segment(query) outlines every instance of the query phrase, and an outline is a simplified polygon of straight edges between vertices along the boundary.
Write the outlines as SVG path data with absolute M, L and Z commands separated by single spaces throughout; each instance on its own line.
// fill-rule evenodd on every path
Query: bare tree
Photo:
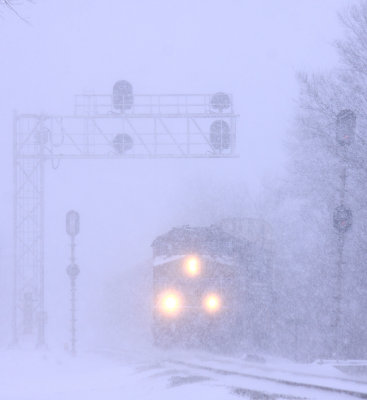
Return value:
M 337 277 L 338 235 L 333 226 L 333 212 L 342 199 L 353 212 L 353 228 L 345 236 L 342 265 L 342 286 L 340 346 L 339 356 L 354 357 L 367 357 L 367 350 L 364 344 L 367 340 L 367 329 L 364 322 L 364 311 L 367 306 L 367 270 L 365 262 L 365 254 L 367 247 L 367 24 L 367 1 L 363 0 L 345 9 L 339 16 L 345 30 L 344 38 L 335 43 L 340 56 L 340 64 L 334 69 L 322 74 L 299 74 L 300 93 L 296 118 L 287 143 L 289 153 L 288 180 L 283 189 L 286 194 L 284 201 L 287 205 L 287 210 L 280 211 L 282 217 L 288 220 L 287 226 L 291 233 L 283 231 L 283 237 L 288 238 L 287 257 L 283 258 L 284 268 L 291 268 L 292 264 L 298 268 L 290 278 L 297 282 L 305 282 L 305 291 L 295 291 L 298 301 L 300 315 L 308 310 L 307 330 L 314 334 L 304 339 L 304 346 L 309 352 L 320 351 L 319 356 L 331 356 L 335 354 L 330 333 L 334 330 L 332 314 L 333 306 L 337 300 L 334 290 Z M 336 119 L 341 110 L 351 110 L 357 117 L 356 139 L 349 147 L 343 147 L 336 141 Z

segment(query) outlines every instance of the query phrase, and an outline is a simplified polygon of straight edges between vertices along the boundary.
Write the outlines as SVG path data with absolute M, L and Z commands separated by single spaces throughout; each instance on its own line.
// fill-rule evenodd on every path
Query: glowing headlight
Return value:
M 213 294 L 212 294 L 205 296 L 203 304 L 205 309 L 209 312 L 212 313 L 216 312 L 220 309 L 221 305 L 221 303 L 220 299 L 217 295 Z
M 185 264 L 184 265 L 186 274 L 190 276 L 195 276 L 199 274 L 200 272 L 200 262 L 198 258 L 193 256 L 185 260 Z
M 181 300 L 179 296 L 175 293 L 170 292 L 166 292 L 160 296 L 158 304 L 160 311 L 168 315 L 174 315 L 180 310 L 181 304 Z

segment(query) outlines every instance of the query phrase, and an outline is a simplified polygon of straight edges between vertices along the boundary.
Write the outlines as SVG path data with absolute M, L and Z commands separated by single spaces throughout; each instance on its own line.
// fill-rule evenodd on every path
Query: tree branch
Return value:
M 2 5 L 4 6 L 17 16 L 20 19 L 24 22 L 29 25 L 31 25 L 29 21 L 25 18 L 17 11 L 16 6 L 21 4 L 23 3 L 22 1 L 10 0 L 0 0 L 0 5 Z M 27 2 L 33 3 L 33 0 L 27 0 Z

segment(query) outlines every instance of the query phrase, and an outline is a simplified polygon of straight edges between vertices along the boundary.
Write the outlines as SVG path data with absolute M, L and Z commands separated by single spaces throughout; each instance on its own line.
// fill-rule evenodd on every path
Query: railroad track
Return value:
M 355 384 L 367 385 L 367 380 L 362 380 L 354 379 L 346 377 L 338 376 L 319 375 L 314 373 L 310 373 L 302 372 L 295 370 L 286 369 L 283 367 L 273 367 L 268 365 L 264 365 L 257 363 L 245 361 L 224 358 L 222 359 L 218 359 L 206 360 L 209 361 L 217 361 L 223 364 L 227 364 L 231 365 L 236 368 L 244 368 L 257 370 L 265 372 L 291 374 L 289 375 L 311 378 L 321 378 L 327 380 L 336 380 L 340 382 L 346 382 L 350 383 Z M 332 366 L 334 364 L 328 364 Z M 205 359 L 202 360 L 205 362 Z
M 246 399 L 261 400 L 328 400 L 367 399 L 367 382 L 344 377 L 321 375 L 314 373 L 305 373 L 291 369 L 280 368 L 276 366 L 262 365 L 235 359 L 205 355 L 181 354 L 172 354 L 169 359 L 166 353 L 154 356 L 154 361 L 146 364 L 143 359 L 137 360 L 141 367 L 137 370 L 143 373 L 156 371 L 146 376 L 155 377 L 168 377 L 168 387 L 175 387 L 192 384 L 214 385 L 227 388 L 232 394 Z M 98 353 L 114 357 L 126 354 L 115 349 L 104 349 Z M 187 358 L 192 358 L 188 362 Z
M 246 396 L 250 398 L 276 399 L 280 398 L 289 399 L 307 399 L 303 395 L 307 391 L 312 391 L 311 398 L 315 398 L 315 390 L 320 393 L 348 396 L 352 398 L 367 399 L 367 382 L 356 381 L 346 378 L 338 378 L 321 376 L 313 374 L 305 374 L 297 373 L 298 380 L 281 377 L 275 377 L 267 375 L 230 369 L 225 369 L 221 367 L 201 364 L 179 360 L 167 360 L 168 363 L 178 366 L 183 366 L 192 370 L 208 372 L 215 375 L 219 375 L 229 377 L 236 377 L 265 382 L 270 382 L 284 387 L 302 389 L 302 393 L 302 397 L 295 396 L 284 394 L 273 395 L 265 392 L 255 392 L 247 388 L 237 387 L 232 388 L 235 394 Z M 341 384 L 347 384 L 360 385 L 361 388 L 341 387 Z M 309 379 L 310 377 L 318 379 L 318 383 L 308 382 L 304 379 Z M 251 392 L 258 393 L 263 393 L 263 397 L 256 397 L 256 395 L 251 396 Z M 276 370 L 269 368 L 263 368 L 269 371 L 275 372 Z M 316 397 L 318 399 L 322 400 L 324 397 Z M 259 367 L 251 367 L 254 368 L 262 369 Z

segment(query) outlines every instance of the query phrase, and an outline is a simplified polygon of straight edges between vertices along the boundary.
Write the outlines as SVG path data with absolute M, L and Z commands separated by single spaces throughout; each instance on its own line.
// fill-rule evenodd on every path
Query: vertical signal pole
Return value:
M 353 143 L 355 135 L 356 123 L 356 116 L 354 112 L 350 110 L 343 110 L 337 115 L 336 126 L 336 140 L 341 149 L 341 179 L 340 204 L 335 208 L 333 218 L 333 223 L 338 235 L 338 255 L 336 273 L 336 286 L 334 299 L 335 303 L 334 330 L 334 356 L 339 359 L 341 355 L 341 345 L 340 341 L 342 334 L 341 324 L 342 316 L 343 283 L 344 267 L 343 255 L 345 242 L 345 235 L 352 225 L 352 211 L 345 206 L 345 202 L 347 182 L 347 147 Z
M 79 227 L 80 225 L 79 220 L 79 215 L 76 211 L 70 210 L 66 215 L 66 233 L 70 236 L 71 240 L 71 248 L 70 263 L 67 269 L 67 273 L 70 279 L 71 297 L 71 352 L 74 357 L 76 354 L 76 279 L 80 271 L 78 266 L 75 262 L 75 237 L 79 232 Z

